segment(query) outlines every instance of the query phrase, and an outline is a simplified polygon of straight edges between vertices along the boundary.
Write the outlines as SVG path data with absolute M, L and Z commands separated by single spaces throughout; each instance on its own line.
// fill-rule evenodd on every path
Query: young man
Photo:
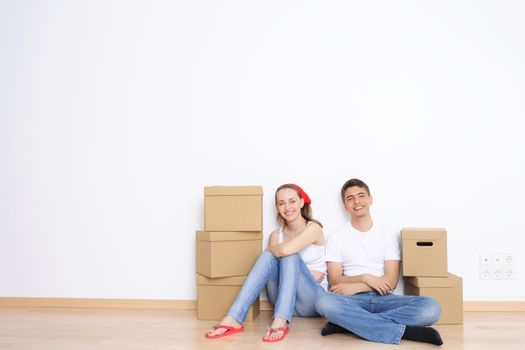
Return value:
M 439 334 L 434 328 L 428 327 L 439 319 L 441 311 L 437 302 L 430 297 L 414 296 L 402 296 L 391 294 L 398 282 L 400 266 L 400 241 L 398 232 L 378 226 L 371 218 L 370 207 L 373 203 L 368 186 L 360 179 L 350 179 L 341 188 L 341 194 L 346 210 L 350 215 L 352 221 L 330 235 L 327 242 L 326 251 L 330 292 L 322 294 L 316 301 L 316 311 L 329 321 L 321 331 L 322 335 L 337 333 L 353 333 L 367 340 L 398 345 L 401 339 L 425 342 L 437 345 L 444 344 Z

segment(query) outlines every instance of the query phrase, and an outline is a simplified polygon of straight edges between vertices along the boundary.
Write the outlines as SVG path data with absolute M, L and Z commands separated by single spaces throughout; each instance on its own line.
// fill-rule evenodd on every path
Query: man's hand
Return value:
M 360 283 L 340 283 L 335 285 L 330 288 L 330 291 L 337 294 L 352 295 L 365 291 L 367 291 L 363 289 L 364 284 Z
M 386 295 L 394 291 L 393 290 L 393 289 L 389 282 L 387 281 L 386 277 L 379 277 L 368 274 L 364 275 L 363 276 L 363 281 L 371 288 L 376 291 L 381 295 Z

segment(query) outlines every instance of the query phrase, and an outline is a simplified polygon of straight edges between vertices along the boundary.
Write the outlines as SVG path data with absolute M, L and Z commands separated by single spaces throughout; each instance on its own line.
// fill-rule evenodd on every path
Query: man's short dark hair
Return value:
M 354 178 L 345 182 L 341 189 L 341 197 L 343 201 L 345 200 L 344 195 L 345 192 L 348 188 L 356 186 L 364 189 L 368 195 L 370 195 L 370 191 L 368 185 L 367 187 L 366 183 L 359 179 Z

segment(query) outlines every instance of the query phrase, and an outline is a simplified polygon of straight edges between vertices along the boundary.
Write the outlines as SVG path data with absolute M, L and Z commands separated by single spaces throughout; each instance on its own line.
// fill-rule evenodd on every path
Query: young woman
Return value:
M 259 295 L 262 289 L 266 285 L 268 298 L 274 306 L 273 320 L 270 328 L 263 338 L 264 342 L 274 342 L 282 340 L 287 334 L 292 316 L 312 317 L 319 316 L 315 309 L 315 300 L 327 287 L 325 252 L 325 239 L 321 223 L 312 218 L 311 201 L 307 194 L 298 186 L 293 184 L 284 184 L 277 189 L 275 195 L 275 204 L 278 213 L 277 217 L 282 226 L 271 233 L 268 249 L 259 256 L 229 311 L 219 324 L 206 333 L 205 337 L 211 339 L 219 338 L 244 331 L 243 323 L 251 305 Z

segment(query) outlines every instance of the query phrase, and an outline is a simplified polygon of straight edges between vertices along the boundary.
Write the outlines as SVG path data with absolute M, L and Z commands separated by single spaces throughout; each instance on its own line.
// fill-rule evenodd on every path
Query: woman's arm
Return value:
M 274 230 L 271 234 L 269 240 L 268 249 L 273 246 L 275 246 L 279 244 L 279 230 Z
M 286 242 L 278 244 L 278 232 L 274 235 L 275 231 L 272 234 L 270 238 L 270 245 L 268 249 L 275 257 L 281 257 L 291 255 L 296 253 L 302 250 L 311 244 L 324 244 L 324 235 L 320 225 L 314 222 L 310 223 L 312 224 L 307 225 L 303 232 L 296 237 Z M 276 236 L 274 241 L 276 244 L 272 245 L 272 236 L 275 236 Z

